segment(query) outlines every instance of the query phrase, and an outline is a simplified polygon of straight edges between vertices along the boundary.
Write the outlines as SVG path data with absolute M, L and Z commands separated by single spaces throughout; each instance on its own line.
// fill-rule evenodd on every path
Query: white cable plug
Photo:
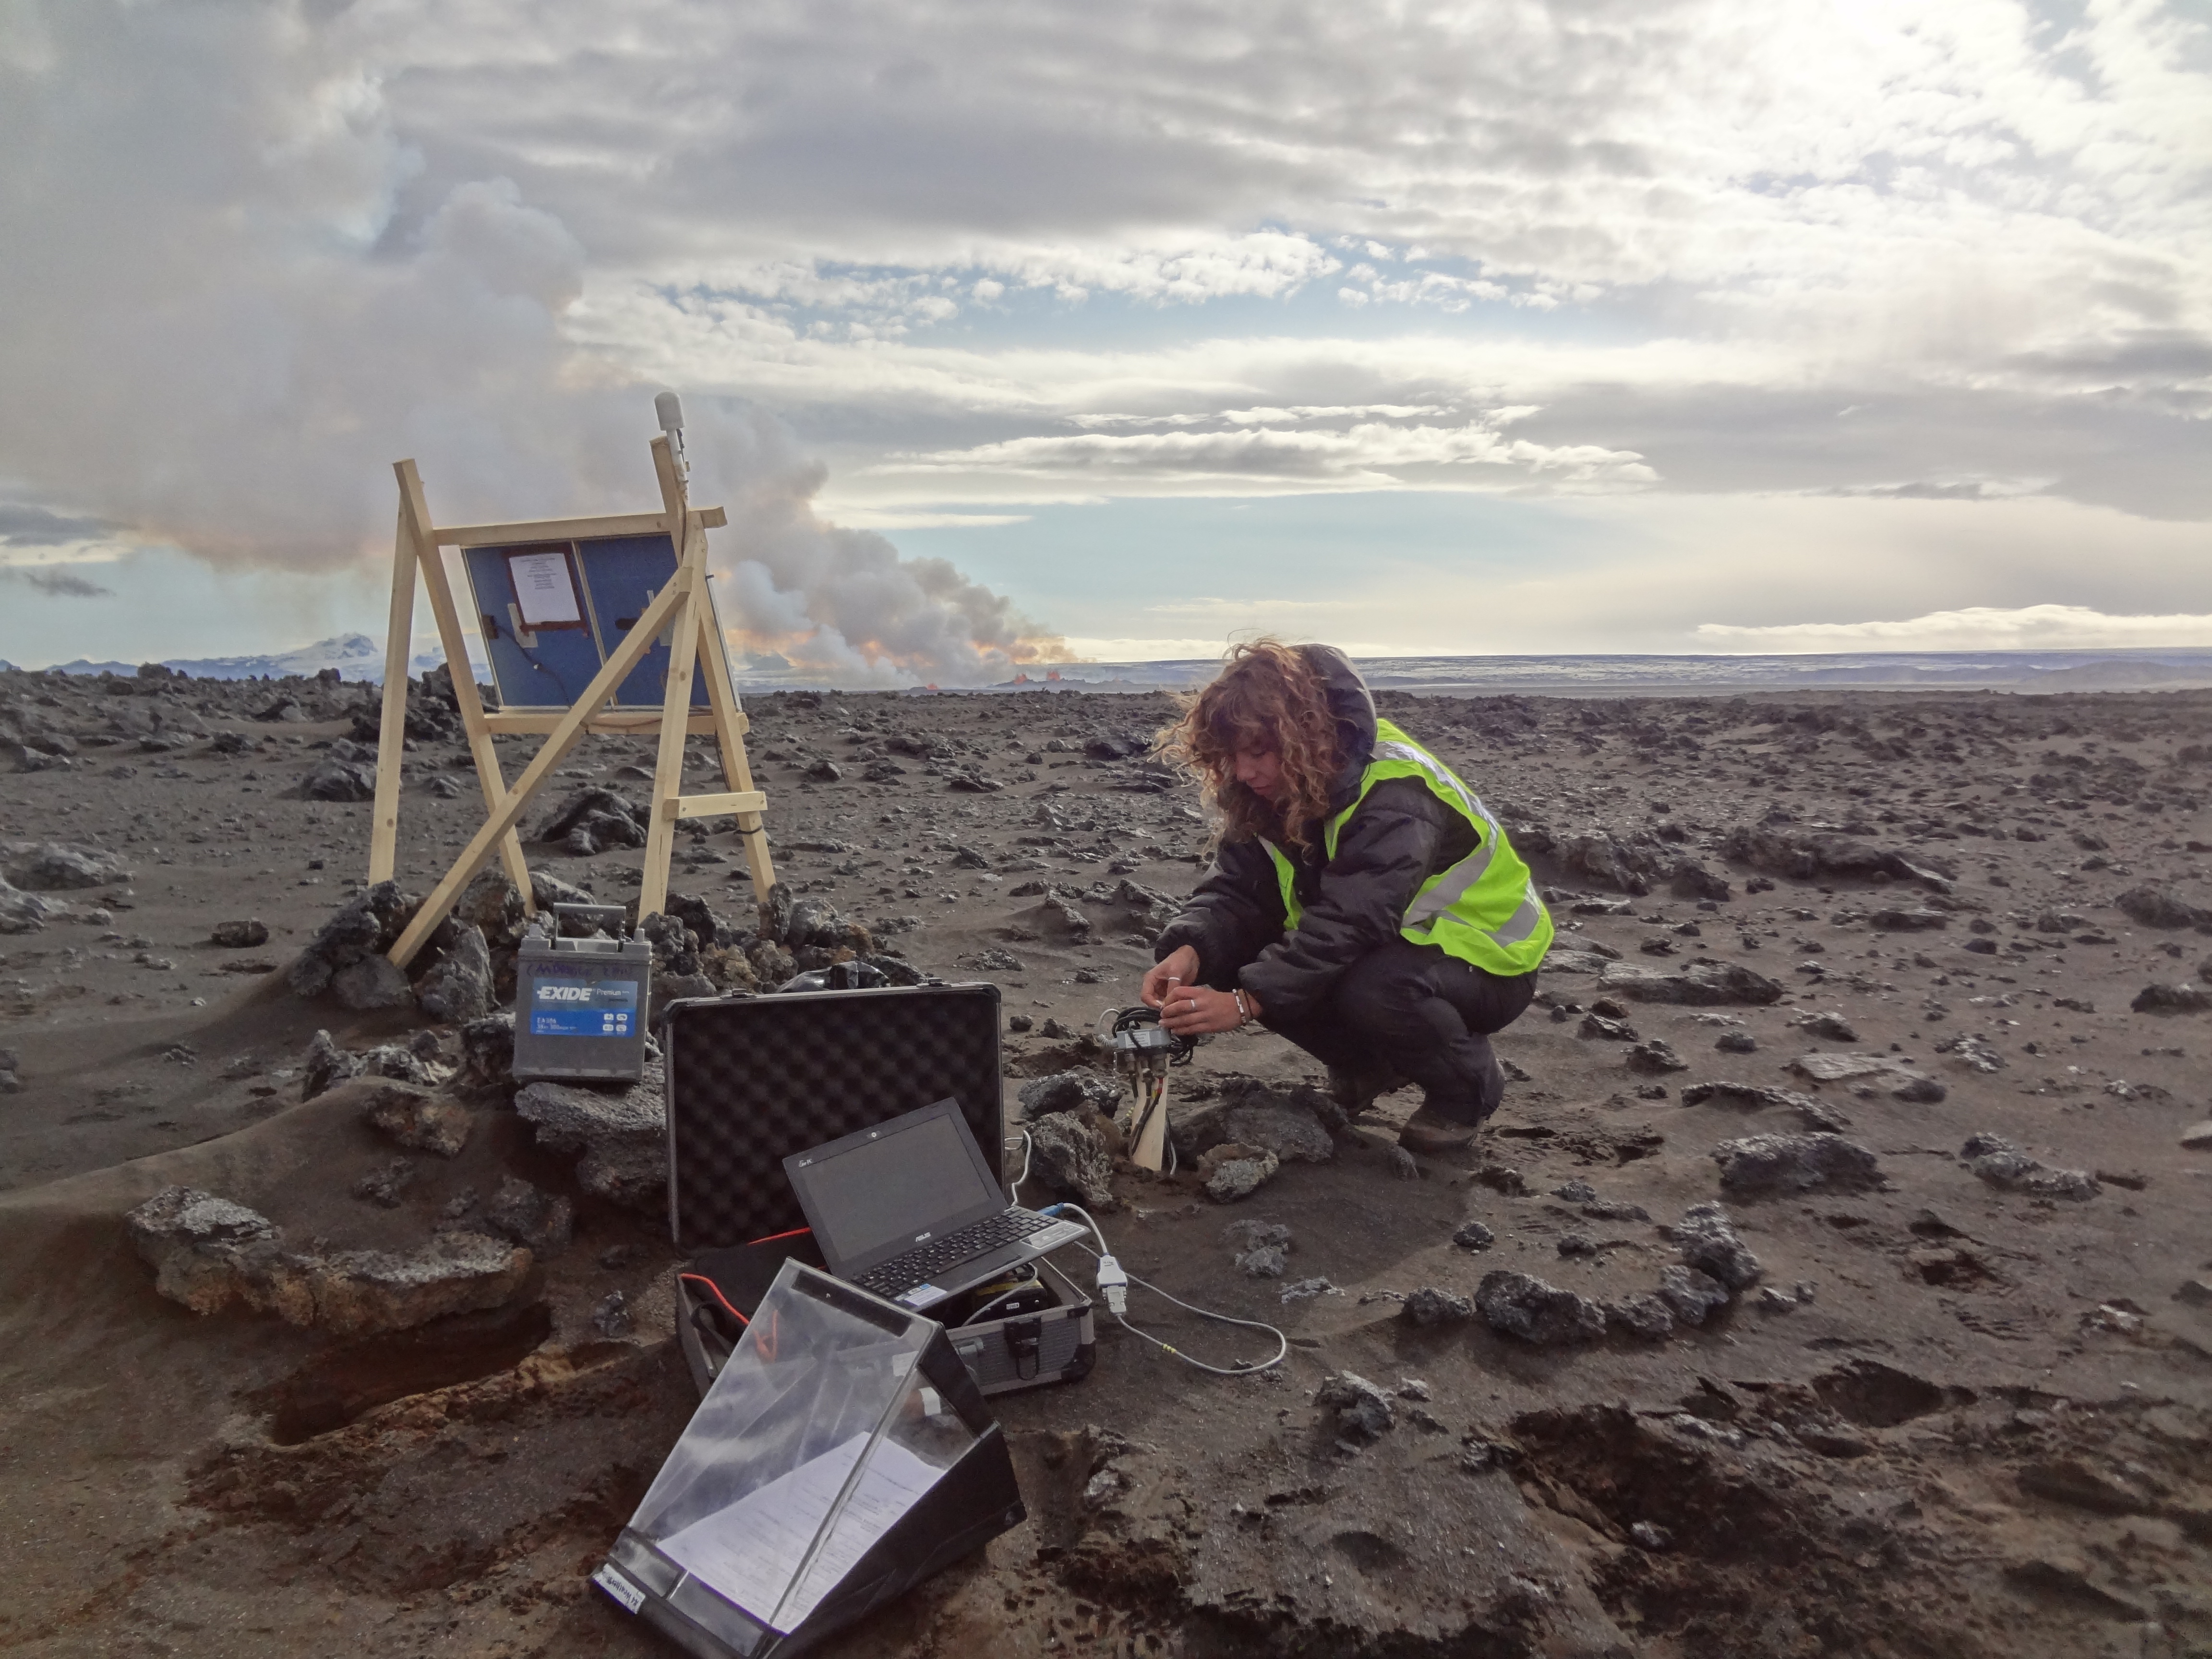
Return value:
M 1118 1317 L 1126 1314 L 1129 1276 L 1112 1255 L 1102 1255 L 1098 1259 L 1097 1283 L 1110 1312 Z

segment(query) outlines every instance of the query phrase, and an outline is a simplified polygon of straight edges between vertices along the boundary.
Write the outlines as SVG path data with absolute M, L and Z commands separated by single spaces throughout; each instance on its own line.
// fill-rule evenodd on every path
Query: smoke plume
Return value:
M 448 523 L 646 507 L 657 499 L 645 449 L 654 384 L 573 343 L 566 325 L 585 294 L 592 254 L 561 221 L 498 176 L 418 190 L 425 161 L 397 130 L 380 89 L 373 16 L 283 3 L 176 7 L 23 3 L 0 15 L 0 525 L 78 522 L 109 543 L 176 545 L 219 565 L 325 568 L 388 555 L 394 504 L 389 461 L 417 457 L 435 514 Z M 743 636 L 824 674 L 872 682 L 973 680 L 1036 654 L 1035 629 L 994 595 L 939 561 L 903 559 L 881 538 L 833 529 L 810 510 L 823 476 L 770 416 L 692 400 L 698 498 L 732 507 L 723 618 Z

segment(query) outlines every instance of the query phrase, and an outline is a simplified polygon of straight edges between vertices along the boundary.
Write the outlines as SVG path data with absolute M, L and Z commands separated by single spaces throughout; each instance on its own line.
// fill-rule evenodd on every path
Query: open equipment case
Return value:
M 669 1142 L 671 1238 L 689 1259 L 676 1279 L 677 1334 L 696 1388 L 708 1395 L 755 1312 L 757 1300 L 790 1257 L 817 1271 L 822 1264 L 782 1166 L 784 1158 L 950 1097 L 989 1158 L 1004 1159 L 998 987 L 978 982 L 680 1000 L 670 1005 L 662 1031 Z M 986 1395 L 1086 1376 L 1096 1356 L 1091 1303 L 1059 1286 L 1047 1271 L 1038 1279 L 1053 1300 L 1006 1317 L 951 1328 L 947 1339 Z
M 621 1607 L 646 1619 L 700 1659 L 791 1659 L 1021 1522 L 1026 1516 L 1003 1433 L 940 1325 L 793 1260 L 786 1261 L 759 1304 L 755 1318 L 592 1580 Z

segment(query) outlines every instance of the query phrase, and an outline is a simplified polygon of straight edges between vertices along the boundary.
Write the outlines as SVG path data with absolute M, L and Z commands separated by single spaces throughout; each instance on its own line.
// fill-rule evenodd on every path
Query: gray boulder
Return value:
M 2212 994 L 2189 985 L 2172 986 L 2154 983 L 2147 987 L 2132 1000 L 2130 1006 L 2133 1012 L 2166 1015 L 2212 1012 Z
M 1722 1187 L 1739 1192 L 1799 1192 L 1821 1186 L 1844 1191 L 1876 1186 L 1881 1180 L 1876 1157 L 1869 1148 L 1835 1133 L 1766 1134 L 1721 1143 L 1711 1154 L 1719 1167 Z
M 302 1103 L 316 1098 L 339 1082 L 361 1074 L 363 1068 L 360 1057 L 338 1048 L 328 1030 L 318 1030 L 303 1060 L 301 1097 Z
M 1647 1341 L 1663 1341 L 1673 1334 L 1674 1316 L 1668 1303 L 1656 1295 L 1630 1296 L 1602 1305 L 1608 1328 L 1617 1328 Z
M 1231 1142 L 1212 1148 L 1199 1159 L 1198 1167 L 1207 1195 L 1218 1202 L 1235 1202 L 1249 1196 L 1278 1172 L 1281 1161 L 1267 1149 Z
M 483 1224 L 487 1231 L 526 1246 L 541 1260 L 567 1247 L 573 1235 L 574 1206 L 566 1196 L 548 1193 L 518 1177 L 507 1176 L 483 1212 Z
M 1772 1108 L 1796 1111 L 1808 1129 L 1833 1133 L 1848 1127 L 1848 1118 L 1825 1102 L 1791 1090 L 1724 1080 L 1714 1080 L 1686 1085 L 1679 1097 L 1685 1107 L 1711 1103 L 1746 1109 Z
M 1111 1115 L 1123 1098 L 1125 1091 L 1115 1079 L 1090 1069 L 1076 1068 L 1031 1080 L 1021 1085 L 1017 1094 L 1024 1121 L 1032 1123 L 1045 1115 L 1091 1110 Z
M 1241 1078 L 1224 1084 L 1222 1099 L 1187 1106 L 1170 1106 L 1170 1133 L 1179 1158 L 1195 1160 L 1217 1146 L 1234 1142 L 1265 1149 L 1281 1162 L 1324 1163 L 1333 1160 L 1337 1151 L 1328 1120 L 1343 1121 L 1342 1109 L 1306 1085 L 1280 1089 Z
M 2140 925 L 2160 929 L 2212 927 L 2212 911 L 2186 901 L 2173 891 L 2146 884 L 2127 890 L 2112 900 L 2115 906 Z
M 1485 1276 L 1474 1299 L 1477 1312 L 1490 1329 L 1539 1346 L 1559 1346 L 1602 1339 L 1606 1328 L 1605 1312 L 1596 1303 L 1521 1273 L 1498 1269 Z
M 345 760 L 326 756 L 309 770 L 299 787 L 301 799 L 332 802 L 359 803 L 374 801 L 376 790 L 376 768 L 374 762 Z
M 491 1092 L 514 1089 L 514 1019 L 511 1010 L 501 1010 L 464 1025 L 459 1033 L 462 1057 L 459 1082 L 465 1089 Z
M 1052 1190 L 1073 1195 L 1094 1212 L 1114 1207 L 1112 1158 L 1093 1113 L 1073 1110 L 1048 1112 L 1030 1121 L 1031 1168 Z
M 19 934 L 42 931 L 48 918 L 62 914 L 67 907 L 62 903 L 43 898 L 35 894 L 21 890 L 4 880 L 0 880 L 0 934 Z
M 125 1217 L 125 1233 L 140 1257 L 155 1270 L 157 1292 L 204 1316 L 244 1299 L 243 1285 L 257 1273 L 264 1274 L 278 1253 L 280 1235 L 273 1224 L 258 1212 L 202 1190 L 173 1185 L 159 1191 Z

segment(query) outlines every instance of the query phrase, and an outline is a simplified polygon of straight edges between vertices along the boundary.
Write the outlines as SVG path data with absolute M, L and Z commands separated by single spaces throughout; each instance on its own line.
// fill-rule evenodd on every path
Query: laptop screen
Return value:
M 910 1249 L 921 1235 L 966 1224 L 979 1209 L 988 1214 L 1005 1208 L 1008 1202 L 969 1151 L 957 1109 L 929 1108 L 833 1149 L 789 1161 L 826 1256 L 833 1262 L 864 1262 L 892 1247 Z

